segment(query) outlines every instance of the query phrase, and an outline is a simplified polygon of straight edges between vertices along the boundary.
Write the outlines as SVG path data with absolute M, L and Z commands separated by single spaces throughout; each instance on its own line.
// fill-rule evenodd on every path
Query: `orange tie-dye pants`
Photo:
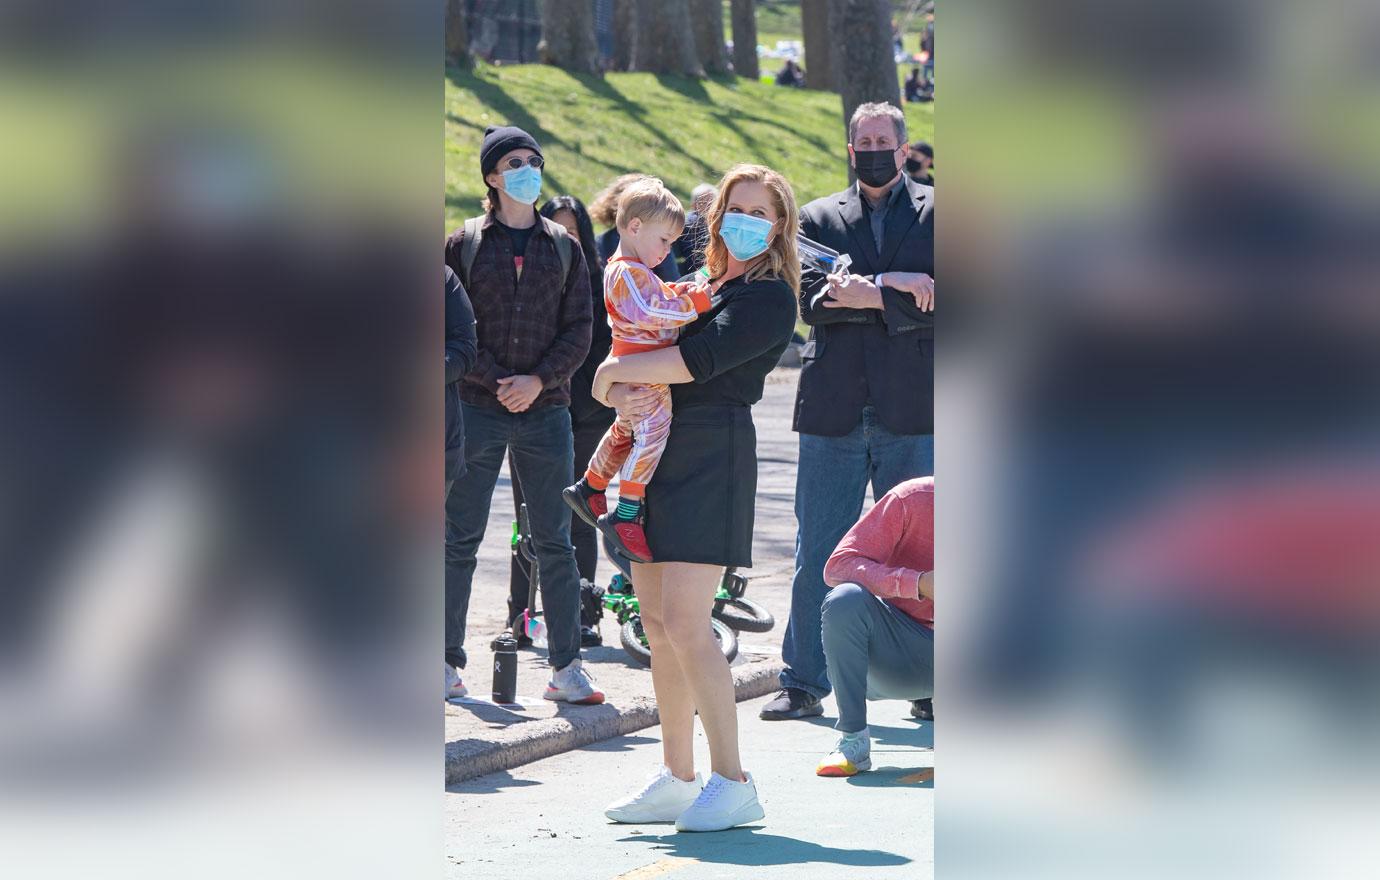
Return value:
M 589 463 L 585 477 L 592 487 L 603 491 L 616 473 L 620 478 L 620 496 L 639 499 L 643 496 L 664 451 L 669 434 L 672 415 L 671 392 L 668 385 L 647 385 L 648 389 L 657 392 L 658 398 L 655 407 L 646 417 L 634 424 L 620 415 L 601 440 Z

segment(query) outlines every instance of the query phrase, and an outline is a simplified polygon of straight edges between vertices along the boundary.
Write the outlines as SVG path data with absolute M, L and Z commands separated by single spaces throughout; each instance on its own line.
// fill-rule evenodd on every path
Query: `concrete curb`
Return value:
M 587 707 L 571 707 L 570 714 L 524 725 L 524 736 L 516 740 L 499 743 L 469 739 L 445 744 L 445 782 L 449 785 L 487 774 L 508 769 L 618 736 L 624 735 L 659 724 L 659 718 L 654 701 L 646 697 L 634 699 L 625 705 L 605 704 Z M 740 702 L 760 697 L 778 688 L 778 676 L 784 665 L 778 658 L 761 658 L 732 668 L 736 700 Z

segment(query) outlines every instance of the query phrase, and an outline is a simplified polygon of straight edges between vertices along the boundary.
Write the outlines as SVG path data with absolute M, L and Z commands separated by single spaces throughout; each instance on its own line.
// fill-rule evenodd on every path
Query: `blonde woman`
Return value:
M 680 831 L 717 831 L 763 819 L 754 779 L 741 768 L 734 689 L 728 665 L 711 632 L 709 611 L 725 566 L 750 567 L 757 470 L 755 430 L 749 408 L 762 397 L 764 380 L 790 341 L 796 319 L 800 269 L 796 251 L 799 212 L 790 186 L 778 173 L 759 165 L 737 165 L 722 178 L 709 213 L 706 264 L 715 292 L 711 309 L 683 330 L 678 346 L 608 359 L 596 373 L 592 395 L 636 423 L 656 404 L 656 391 L 644 391 L 638 383 L 671 385 L 674 414 L 664 455 L 646 491 L 649 514 L 645 529 L 655 564 L 633 564 L 633 581 L 652 654 L 652 677 L 663 730 L 663 765 L 640 790 L 608 807 L 606 816 L 621 823 L 674 822 Z M 702 786 L 693 761 L 693 723 L 697 710 L 709 742 L 712 774 Z

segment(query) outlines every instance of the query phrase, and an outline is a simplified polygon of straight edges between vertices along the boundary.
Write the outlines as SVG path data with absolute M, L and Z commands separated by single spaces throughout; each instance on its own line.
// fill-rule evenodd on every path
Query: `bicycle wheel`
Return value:
M 650 667 L 652 661 L 650 647 L 644 643 L 645 637 L 642 627 L 640 617 L 634 616 L 624 623 L 620 631 L 620 641 L 623 648 L 632 658 L 644 667 Z
M 650 647 L 643 643 L 643 633 L 640 618 L 632 618 L 625 623 L 620 631 L 620 641 L 624 650 L 640 664 L 646 667 L 651 667 L 652 657 Z M 710 620 L 714 636 L 727 660 L 731 662 L 738 655 L 739 645 L 737 635 L 730 627 L 718 620 Z
M 745 598 L 729 598 L 716 602 L 714 616 L 733 629 L 741 632 L 764 633 L 771 630 L 775 623 L 773 615 L 763 607 Z
M 715 637 L 718 641 L 722 652 L 730 663 L 736 658 L 739 648 L 738 638 L 736 632 L 726 624 L 716 619 L 711 619 L 711 623 Z

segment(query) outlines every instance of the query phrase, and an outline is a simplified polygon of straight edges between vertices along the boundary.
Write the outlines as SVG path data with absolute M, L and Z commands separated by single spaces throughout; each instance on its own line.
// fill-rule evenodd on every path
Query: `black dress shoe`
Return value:
M 603 645 L 601 634 L 596 627 L 588 626 L 581 626 L 581 643 L 582 647 L 594 647 Z
M 782 689 L 776 696 L 762 708 L 759 717 L 763 720 L 788 720 L 823 715 L 823 707 L 821 701 L 802 689 L 788 687 Z
M 910 714 L 917 719 L 925 721 L 933 721 L 934 719 L 932 704 L 932 699 L 928 699 L 915 700 L 911 702 Z

